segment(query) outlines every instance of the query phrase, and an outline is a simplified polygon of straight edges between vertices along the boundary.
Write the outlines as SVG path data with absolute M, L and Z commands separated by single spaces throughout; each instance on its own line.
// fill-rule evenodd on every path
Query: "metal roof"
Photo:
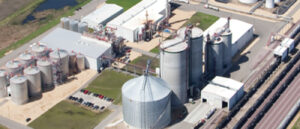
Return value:
M 287 48 L 283 46 L 280 45 L 276 47 L 273 52 L 275 55 L 282 56 L 287 50 Z
M 42 39 L 40 42 L 46 45 L 50 48 L 54 50 L 57 49 L 63 49 L 68 51 L 69 52 L 73 51 L 79 53 L 80 53 L 88 57 L 95 58 L 97 58 L 103 54 L 109 49 L 111 48 L 111 44 L 110 44 L 106 42 L 91 38 L 83 36 L 79 33 L 64 29 L 60 28 L 57 28 Z
M 284 39 L 281 43 L 281 45 L 285 47 L 289 47 L 294 43 L 294 39 L 288 38 L 284 38 Z
M 130 80 L 125 83 L 122 88 L 122 94 L 128 98 L 135 101 L 143 102 L 147 102 L 151 101 L 160 100 L 164 98 L 170 94 L 172 92 L 171 91 L 168 87 L 166 82 L 159 78 L 149 75 L 147 76 L 143 75 L 143 76 L 138 77 Z
M 179 52 L 183 51 L 187 49 L 188 45 L 183 39 L 179 38 L 175 38 L 173 39 L 167 40 L 163 42 L 163 43 L 159 46 L 163 49 L 168 52 Z

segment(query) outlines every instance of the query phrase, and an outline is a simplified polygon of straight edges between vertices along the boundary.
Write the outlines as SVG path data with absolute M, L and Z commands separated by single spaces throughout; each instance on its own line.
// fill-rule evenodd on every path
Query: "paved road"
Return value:
M 116 118 L 122 111 L 122 107 L 118 105 L 114 105 L 114 104 L 108 107 L 108 109 L 112 111 L 113 111 L 113 112 L 98 124 L 94 129 L 103 129 L 115 119 L 113 118 Z
M 32 128 L 21 124 L 11 120 L 4 117 L 0 116 L 0 124 L 7 127 L 7 128 L 12 129 L 32 129 Z

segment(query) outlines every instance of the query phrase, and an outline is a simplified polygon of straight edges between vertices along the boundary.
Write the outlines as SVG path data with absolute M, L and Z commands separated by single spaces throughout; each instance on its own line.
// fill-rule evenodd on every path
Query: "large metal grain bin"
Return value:
M 187 43 L 182 41 L 182 39 L 175 38 L 175 39 L 164 41 L 161 45 L 160 60 L 161 78 L 167 82 L 170 88 L 173 92 L 172 97 L 172 106 L 179 107 L 186 103 L 187 99 L 188 75 L 189 77 L 188 68 L 188 55 L 187 51 L 188 45 Z
M 41 96 L 42 92 L 41 82 L 41 78 L 40 69 L 39 71 L 38 67 L 29 67 L 24 70 L 25 77 L 26 77 L 28 81 L 27 85 L 28 83 L 28 93 L 29 97 L 36 97 Z
M 0 98 L 8 96 L 7 95 L 7 79 L 5 70 L 1 69 L 0 70 Z
M 34 56 L 30 53 L 29 52 L 25 52 L 19 55 L 20 62 L 25 66 L 28 66 L 36 64 L 35 63 Z
M 31 49 L 33 53 L 34 56 L 37 57 L 42 57 L 47 55 L 47 47 L 44 45 L 37 43 L 38 44 L 34 44 Z
M 61 22 L 62 28 L 67 29 L 69 29 L 70 19 L 66 17 L 62 17 L 60 20 Z
M 84 55 L 80 54 L 77 54 L 76 57 L 76 62 L 78 67 L 80 71 L 83 71 L 85 68 L 85 59 Z
M 45 59 L 41 59 L 43 60 L 38 60 L 37 62 L 37 66 L 39 69 L 41 73 L 42 85 L 42 89 L 43 91 L 47 91 L 48 89 L 52 89 L 54 85 L 53 84 L 53 76 L 52 65 L 50 61 Z
M 69 28 L 71 31 L 78 32 L 78 26 L 79 22 L 76 20 L 70 19 Z
M 216 39 L 207 43 L 207 63 L 206 65 L 207 71 L 211 76 L 220 75 L 222 74 L 223 70 L 223 54 L 224 46 L 223 39 L 221 37 L 217 37 Z
M 224 48 L 223 55 L 224 55 L 223 64 L 225 68 L 229 67 L 231 65 L 232 55 L 231 50 L 232 52 L 232 33 L 228 28 L 222 35 L 223 40 L 224 44 Z
M 56 50 L 50 53 L 49 55 L 52 61 L 56 62 L 56 67 L 60 72 L 61 70 L 63 74 L 63 78 L 67 77 L 69 74 L 69 59 L 68 52 L 64 50 L 60 49 L 59 49 L 57 50 Z
M 78 25 L 78 32 L 82 34 L 83 34 L 83 33 L 88 31 L 88 24 L 85 22 L 80 22 Z
M 131 126 L 135 128 L 146 129 L 161 129 L 166 127 L 171 121 L 171 91 L 168 87 L 166 82 L 159 78 L 148 75 L 144 75 L 130 80 L 125 83 L 122 88 L 122 101 L 123 113 L 124 121 Z
M 5 66 L 6 66 L 7 70 L 8 73 L 13 75 L 17 74 L 22 73 L 22 69 L 21 62 L 16 60 L 10 60 L 12 61 L 8 61 Z
M 15 103 L 20 105 L 23 104 L 27 103 L 29 99 L 28 94 L 27 80 L 25 76 L 15 76 L 11 78 L 10 81 L 11 96 L 11 100 Z

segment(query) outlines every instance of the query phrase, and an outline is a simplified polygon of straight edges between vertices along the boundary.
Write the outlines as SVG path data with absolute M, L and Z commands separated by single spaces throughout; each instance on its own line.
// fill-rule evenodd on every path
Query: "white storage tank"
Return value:
M 13 75 L 17 74 L 22 73 L 22 68 L 23 70 L 21 62 L 16 60 L 10 60 L 12 61 L 8 61 L 6 64 L 6 66 L 8 74 L 13 74 Z
M 45 91 L 46 91 L 53 88 L 54 84 L 53 86 L 53 74 L 52 65 L 50 61 L 45 59 L 42 59 L 37 61 L 37 66 L 39 69 L 41 73 L 42 85 L 42 90 Z
M 23 104 L 27 103 L 29 99 L 28 94 L 27 80 L 25 76 L 15 76 L 11 78 L 10 81 L 11 98 L 11 100 L 15 103 L 20 105 Z
M 217 75 L 221 75 L 223 71 L 223 58 L 224 60 L 223 54 L 224 46 L 223 39 L 220 37 L 215 37 L 217 38 L 213 41 L 209 41 L 211 42 L 207 43 L 207 63 L 206 65 L 208 74 L 212 75 L 213 76 Z
M 161 78 L 167 82 L 173 92 L 172 97 L 172 106 L 177 107 L 179 107 L 186 103 L 187 99 L 188 76 L 189 75 L 188 70 L 188 55 L 187 51 L 188 45 L 186 42 L 182 42 L 182 39 L 176 38 L 174 39 L 165 41 L 160 45 L 161 49 L 160 56 L 160 60 Z
M 56 50 L 50 53 L 49 55 L 52 61 L 56 62 L 56 64 L 58 67 L 62 72 L 64 77 L 63 78 L 67 77 L 69 74 L 69 59 L 68 52 L 64 50 L 60 49 L 59 49 L 57 50 Z
M 78 32 L 78 26 L 79 22 L 76 20 L 70 19 L 69 28 L 71 31 Z
M 274 0 L 275 3 L 280 3 L 280 0 Z
M 223 55 L 224 55 L 223 64 L 225 68 L 229 67 L 231 65 L 232 57 L 232 52 L 231 54 L 232 48 L 232 31 L 231 33 L 230 29 L 226 29 L 228 30 L 225 30 L 221 36 L 222 36 L 224 44 L 224 48 Z
M 257 0 L 240 0 L 238 1 L 244 4 L 253 4 L 257 2 Z
M 66 17 L 62 17 L 60 20 L 61 22 L 62 28 L 66 29 L 70 29 L 69 28 L 70 24 L 69 26 L 70 22 L 70 19 Z
M 26 66 L 35 65 L 35 60 L 33 55 L 32 54 L 28 52 L 25 52 L 21 54 L 20 53 L 19 58 L 21 63 L 26 67 Z
M 37 43 L 33 45 L 31 49 L 33 53 L 34 56 L 39 58 L 45 56 L 47 56 L 47 47 L 44 45 Z
M 0 69 L 0 98 L 5 97 L 8 95 L 7 90 L 7 84 L 8 84 L 7 80 L 6 71 L 2 69 Z
M 274 0 L 266 0 L 265 5 L 266 8 L 274 8 Z
M 83 33 L 88 31 L 88 24 L 85 22 L 80 22 L 78 25 L 78 32 L 82 34 L 83 34 Z
M 76 62 L 79 69 L 81 71 L 85 70 L 85 59 L 84 55 L 83 55 L 79 53 L 79 54 L 76 55 Z
M 24 70 L 24 74 L 28 81 L 28 96 L 31 97 L 37 97 L 41 96 L 42 92 L 41 80 L 41 76 L 40 71 L 37 66 L 36 68 L 35 66 L 33 67 L 29 67 Z
M 162 129 L 166 127 L 171 121 L 171 91 L 168 87 L 166 82 L 159 78 L 148 75 L 144 75 L 130 80 L 125 83 L 122 88 L 122 101 L 123 113 L 124 121 L 130 126 L 134 128 L 147 129 Z

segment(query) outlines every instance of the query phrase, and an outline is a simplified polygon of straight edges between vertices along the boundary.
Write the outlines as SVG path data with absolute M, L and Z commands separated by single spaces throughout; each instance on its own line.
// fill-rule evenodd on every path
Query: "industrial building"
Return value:
M 157 26 L 160 22 L 166 18 L 169 13 L 168 11 L 169 5 L 167 0 L 163 0 L 166 2 L 162 2 L 162 0 L 143 0 L 123 13 L 122 14 L 106 24 L 110 27 L 116 29 L 116 36 L 120 36 L 127 40 L 132 42 L 139 41 L 142 35 L 146 33 L 154 33 L 151 31 L 155 31 Z M 149 28 L 144 25 L 149 22 L 150 20 L 151 22 L 151 26 L 150 24 Z M 146 29 L 151 32 L 146 32 L 147 30 Z
M 107 23 L 111 20 L 118 16 L 123 12 L 123 8 L 115 4 L 104 4 L 99 8 L 89 14 L 81 19 L 82 22 L 86 22 L 87 23 L 89 28 L 93 28 L 94 29 L 98 28 L 100 24 L 102 25 L 106 25 L 106 23 Z
M 123 114 L 124 120 L 130 127 L 142 129 L 162 129 L 166 127 L 171 121 L 171 91 L 168 87 L 167 83 L 161 79 L 150 75 L 145 74 L 145 75 L 132 79 L 128 81 L 123 85 L 122 90 L 122 100 Z
M 202 102 L 206 102 L 211 105 L 217 108 L 226 108 L 229 110 L 240 100 L 244 93 L 244 89 L 243 91 L 244 84 L 235 80 L 228 78 L 217 76 L 206 86 L 205 87 L 201 92 L 201 98 Z
M 103 41 L 83 36 L 79 33 L 64 29 L 60 28 L 57 28 L 42 39 L 40 42 L 45 45 L 54 50 L 61 49 L 63 49 L 69 52 L 69 53 L 73 51 L 74 52 L 79 53 L 85 56 L 86 61 L 85 62 L 86 67 L 91 69 L 98 70 L 99 70 L 102 65 L 103 61 L 101 61 L 101 56 L 111 57 L 112 55 L 112 49 L 111 44 L 108 43 Z
M 239 20 L 233 19 L 231 19 L 229 23 L 229 28 L 232 34 L 232 42 L 231 55 L 233 56 L 242 50 L 253 38 L 253 25 Z M 227 18 L 219 18 L 216 22 L 207 29 L 204 32 L 205 37 L 208 33 L 211 36 L 215 35 L 215 33 L 217 33 L 222 30 L 222 27 L 226 25 L 228 21 Z

